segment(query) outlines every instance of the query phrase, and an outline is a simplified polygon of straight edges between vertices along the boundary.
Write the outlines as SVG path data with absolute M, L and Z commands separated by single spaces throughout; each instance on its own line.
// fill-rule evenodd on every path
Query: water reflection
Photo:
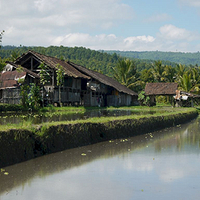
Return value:
M 21 199 L 46 199 L 50 200 L 57 199 L 91 199 L 95 200 L 104 199 L 121 199 L 125 200 L 136 199 L 199 199 L 200 172 L 199 174 L 200 164 L 199 153 L 200 135 L 199 124 L 200 118 L 191 123 L 140 136 L 118 140 L 114 140 L 75 149 L 64 151 L 32 160 L 5 168 L 9 175 L 4 175 L 4 171 L 0 173 L 0 199 L 4 200 Z

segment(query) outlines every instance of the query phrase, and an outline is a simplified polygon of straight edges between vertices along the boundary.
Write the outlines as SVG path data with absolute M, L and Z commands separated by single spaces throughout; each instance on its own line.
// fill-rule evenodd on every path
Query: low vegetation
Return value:
M 168 127 L 177 125 L 193 119 L 197 116 L 197 112 L 195 108 L 176 109 L 178 108 L 159 108 L 159 112 L 154 115 L 150 114 L 122 116 L 118 117 L 101 117 L 82 120 L 45 123 L 38 125 L 32 125 L 32 122 L 27 121 L 17 125 L 7 124 L 6 126 L 1 124 L 0 139 L 0 153 L 0 167 L 4 167 L 10 165 L 30 159 L 47 154 L 71 148 L 74 148 L 113 139 L 125 138 L 146 133 Z M 128 108 L 133 109 L 137 112 L 139 108 Z M 150 110 L 149 106 L 144 109 Z M 157 110 L 154 107 L 153 110 Z M 142 108 L 143 112 L 144 108 Z
M 0 127 L 2 131 L 6 131 L 12 129 L 20 129 L 35 130 L 37 131 L 39 127 L 47 127 L 54 126 L 62 124 L 66 124 L 87 123 L 106 123 L 111 121 L 120 120 L 134 119 L 138 119 L 146 117 L 159 116 L 165 116 L 173 114 L 175 115 L 179 113 L 182 114 L 192 111 L 194 111 L 197 109 L 193 108 L 173 108 L 170 106 L 158 106 L 154 107 L 142 106 L 122 107 L 116 108 L 117 107 L 101 108 L 102 109 L 95 107 L 97 108 L 88 107 L 90 108 L 80 107 L 55 107 L 51 106 L 47 107 L 41 108 L 39 112 L 31 113 L 31 115 L 37 117 L 45 114 L 46 117 L 55 115 L 59 117 L 60 116 L 64 114 L 68 114 L 73 113 L 75 114 L 87 112 L 85 111 L 90 110 L 99 110 L 97 111 L 106 110 L 127 110 L 132 111 L 131 115 L 122 116 L 98 117 L 92 117 L 92 118 L 76 120 L 47 122 L 42 124 L 36 124 L 35 126 L 31 120 L 23 120 L 21 123 L 17 124 L 13 124 L 9 123 L 5 125 L 0 125 Z M 16 105 L 15 104 L 14 108 L 23 108 L 23 107 Z M 23 116 L 27 116 L 27 112 L 25 112 Z M 13 109 L 13 106 L 9 108 Z M 10 105 L 8 105 L 8 109 Z

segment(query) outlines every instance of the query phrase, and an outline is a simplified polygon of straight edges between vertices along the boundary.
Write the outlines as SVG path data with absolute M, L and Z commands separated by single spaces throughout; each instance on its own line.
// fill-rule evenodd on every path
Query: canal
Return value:
M 189 123 L 160 131 L 134 137 L 130 138 L 124 138 L 120 140 L 113 140 L 97 144 L 69 150 L 45 156 L 1 169 L 0 176 L 0 200 L 60 200 L 64 199 L 69 200 L 145 200 L 149 199 L 160 200 L 167 200 L 171 199 L 182 200 L 186 200 L 190 199 L 195 200 L 199 199 L 200 195 L 200 118 Z

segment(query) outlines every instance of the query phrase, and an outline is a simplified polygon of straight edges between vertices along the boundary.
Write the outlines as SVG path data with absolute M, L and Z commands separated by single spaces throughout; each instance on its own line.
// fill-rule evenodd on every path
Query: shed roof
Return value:
M 96 71 L 91 70 L 84 67 L 71 62 L 67 62 L 71 65 L 83 73 L 93 78 L 94 79 L 95 79 L 104 84 L 110 86 L 114 88 L 120 92 L 122 92 L 133 96 L 137 96 L 138 94 L 133 91 L 125 86 L 121 84 L 117 81 L 112 78 L 102 74 Z
M 178 84 L 173 82 L 174 83 L 147 83 L 145 87 L 145 94 L 148 95 L 175 95 L 176 93 L 177 87 L 178 89 Z

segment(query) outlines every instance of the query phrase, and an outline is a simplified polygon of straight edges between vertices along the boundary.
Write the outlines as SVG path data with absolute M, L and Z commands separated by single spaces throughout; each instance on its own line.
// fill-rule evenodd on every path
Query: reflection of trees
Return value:
M 183 141 L 185 145 L 191 145 L 196 147 L 197 144 L 199 147 L 200 140 L 200 136 L 199 132 L 200 132 L 199 126 L 200 118 L 198 118 L 195 122 L 197 123 L 191 123 L 188 127 L 188 131 L 183 134 Z
M 172 147 L 176 147 L 176 150 L 179 151 L 183 150 L 187 145 L 193 146 L 196 148 L 197 144 L 199 148 L 200 141 L 199 126 L 200 118 L 199 118 L 194 121 L 194 122 L 179 126 L 175 127 L 169 129 L 170 134 L 167 134 L 163 137 L 155 141 L 155 148 L 156 152 L 161 152 L 162 150 L 162 148 L 168 149 Z

